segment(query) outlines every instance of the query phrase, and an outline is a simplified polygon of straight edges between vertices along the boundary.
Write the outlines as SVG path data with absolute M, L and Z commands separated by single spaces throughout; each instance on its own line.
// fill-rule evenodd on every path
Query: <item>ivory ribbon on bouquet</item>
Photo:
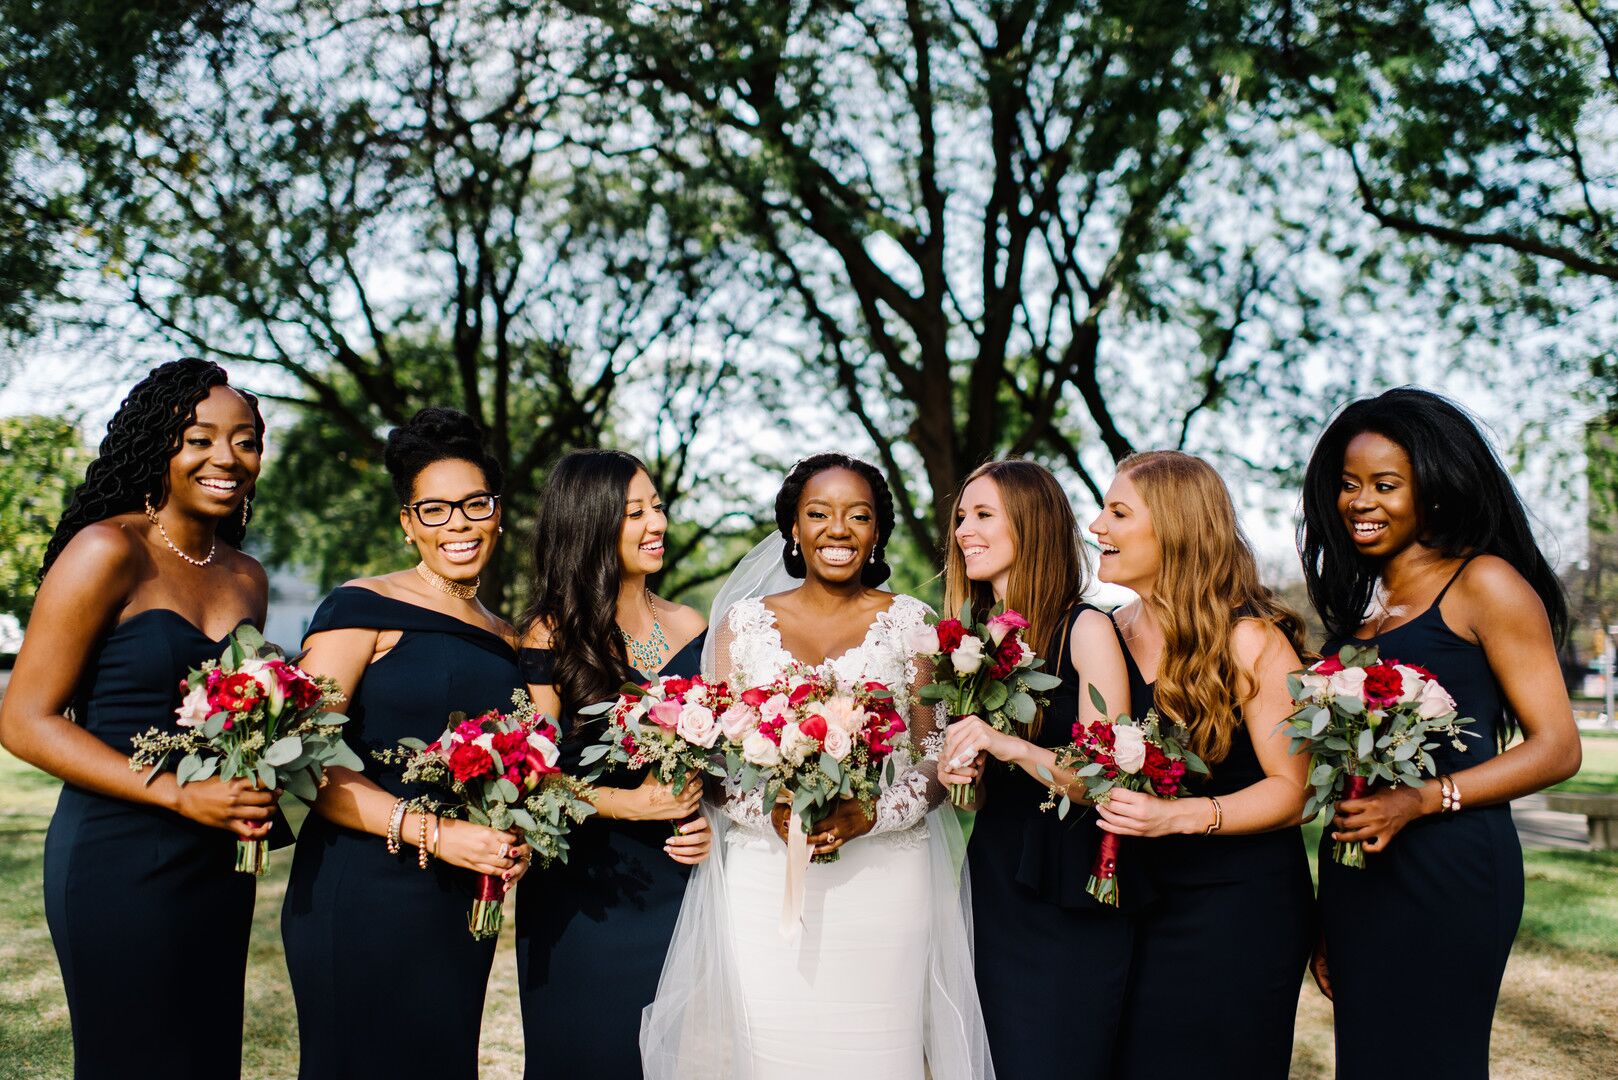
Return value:
M 806 883 L 806 875 L 810 862 L 810 850 L 807 837 L 799 813 L 789 812 L 787 864 L 781 919 L 779 930 L 783 939 L 792 940 L 801 929 Z

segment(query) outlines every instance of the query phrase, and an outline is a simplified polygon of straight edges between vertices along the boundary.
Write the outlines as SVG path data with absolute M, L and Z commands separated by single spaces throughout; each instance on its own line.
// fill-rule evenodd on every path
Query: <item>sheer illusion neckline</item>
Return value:
M 857 655 L 870 646 L 891 619 L 895 609 L 900 604 L 901 596 L 896 594 L 885 609 L 877 613 L 867 628 L 860 641 L 853 646 L 834 656 L 829 655 L 818 663 L 811 663 L 797 656 L 786 648 L 778 625 L 776 613 L 760 598 L 757 602 L 765 617 L 765 628 L 770 635 L 775 649 L 793 663 L 815 670 L 833 666 L 850 657 Z

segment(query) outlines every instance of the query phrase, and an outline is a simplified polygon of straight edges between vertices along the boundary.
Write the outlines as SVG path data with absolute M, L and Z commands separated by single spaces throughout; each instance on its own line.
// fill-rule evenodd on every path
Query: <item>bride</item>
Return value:
M 693 875 L 654 1003 L 645 1012 L 641 1041 L 645 1075 L 655 1080 L 721 1077 L 766 1080 L 836 1076 L 865 1080 L 978 1080 L 992 1076 L 973 977 L 961 868 L 964 849 L 958 823 L 935 776 L 939 725 L 930 706 L 912 709 L 908 744 L 895 749 L 898 766 L 869 814 L 855 799 L 842 803 L 808 838 L 814 854 L 839 853 L 837 861 L 810 865 L 802 876 L 802 908 L 788 902 L 787 806 L 763 807 L 762 792 L 726 788 L 715 855 Z M 916 599 L 875 589 L 889 574 L 881 555 L 893 525 L 892 496 L 879 470 L 843 454 L 820 454 L 797 463 L 775 500 L 780 539 L 771 538 L 745 558 L 719 594 L 704 670 L 740 689 L 769 682 L 790 666 L 812 667 L 845 683 L 875 680 L 912 697 L 929 676 L 906 643 L 929 609 Z

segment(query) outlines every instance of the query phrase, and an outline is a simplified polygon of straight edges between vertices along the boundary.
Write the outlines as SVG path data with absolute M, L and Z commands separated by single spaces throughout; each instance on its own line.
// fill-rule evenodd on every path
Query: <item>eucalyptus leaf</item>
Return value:
M 295 735 L 290 735 L 276 741 L 266 748 L 261 756 L 262 761 L 266 762 L 272 766 L 279 766 L 288 765 L 302 754 L 303 746 L 301 738 Z

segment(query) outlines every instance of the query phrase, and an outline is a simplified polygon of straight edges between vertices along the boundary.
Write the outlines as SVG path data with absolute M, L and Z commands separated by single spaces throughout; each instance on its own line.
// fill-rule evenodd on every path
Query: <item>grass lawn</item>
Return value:
M 1618 1028 L 1618 853 L 1528 852 L 1527 908 L 1507 975 L 1493 1033 L 1495 1080 L 1607 1080 L 1618 1075 L 1618 1053 L 1610 1034 Z M 55 801 L 56 783 L 0 750 L 0 960 L 0 1080 L 29 1080 L 70 1075 L 71 1051 L 65 1002 L 43 914 L 41 872 L 44 832 Z M 281 951 L 277 920 L 291 854 L 274 852 L 271 869 L 260 885 L 247 973 L 244 1077 L 282 1080 L 295 1076 L 297 1047 L 295 1013 Z M 515 995 L 515 960 L 509 918 L 491 979 L 481 1047 L 482 1075 L 490 1080 L 516 1080 L 521 1074 L 523 1040 Z M 1297 1080 L 1327 1080 L 1332 1074 L 1331 1008 L 1306 979 L 1301 994 L 1293 1076 Z M 1398 975 L 1400 991 L 1416 996 L 1443 992 L 1440 979 L 1433 975 Z M 1592 754 L 1586 739 L 1586 768 L 1606 759 Z
M 1618 794 L 1618 734 L 1585 734 L 1582 739 L 1583 761 L 1580 772 L 1572 778 L 1555 786 L 1555 790 L 1561 791 Z

